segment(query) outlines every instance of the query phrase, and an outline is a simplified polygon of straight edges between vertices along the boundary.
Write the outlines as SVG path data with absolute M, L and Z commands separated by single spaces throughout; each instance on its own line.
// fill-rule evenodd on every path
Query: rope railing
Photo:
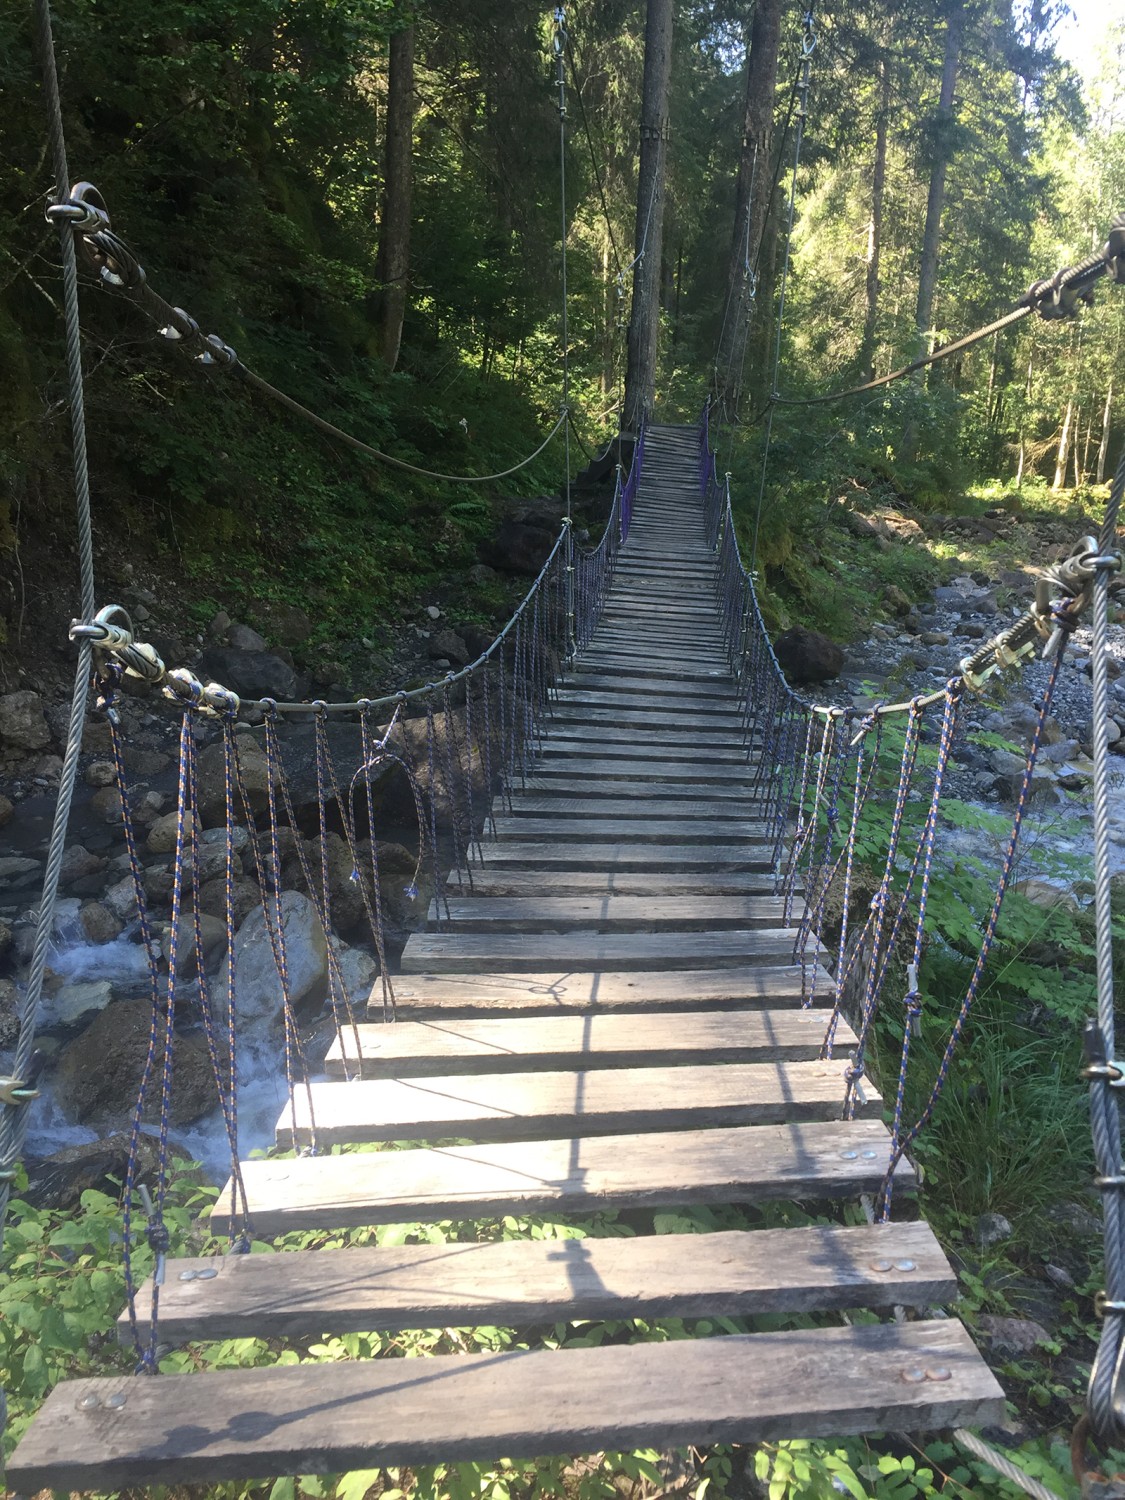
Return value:
M 940 690 L 898 703 L 836 704 L 810 702 L 788 685 L 761 613 L 756 573 L 742 561 L 727 475 L 720 478 L 709 440 L 709 411 L 705 408 L 699 431 L 701 488 L 707 534 L 716 554 L 718 607 L 722 638 L 740 695 L 757 804 L 772 838 L 776 887 L 784 902 L 784 920 L 794 933 L 793 962 L 803 969 L 803 1005 L 811 1006 L 820 989 L 830 1010 L 821 1055 L 831 1057 L 844 1012 L 854 1024 L 856 1040 L 845 1074 L 844 1118 L 864 1102 L 863 1081 L 872 1033 L 891 975 L 905 971 L 899 1063 L 892 1096 L 889 1160 L 875 1207 L 879 1220 L 890 1218 L 894 1170 L 932 1120 L 981 989 L 1016 860 L 1040 746 L 1065 644 L 1083 612 L 1094 605 L 1094 798 L 1098 1016 L 1087 1027 L 1087 1066 L 1099 1185 L 1106 1205 L 1106 1291 L 1098 1301 L 1106 1328 L 1091 1378 L 1088 1422 L 1075 1449 L 1084 1455 L 1087 1432 L 1103 1446 L 1119 1445 L 1125 1432 L 1125 1398 L 1120 1373 L 1125 1337 L 1125 1185 L 1116 1094 L 1125 1068 L 1114 1056 L 1114 1010 L 1107 822 L 1106 623 L 1109 597 L 1123 589 L 1116 523 L 1125 491 L 1125 455 L 1118 468 L 1099 537 L 1082 537 L 1066 559 L 1040 571 L 1031 603 L 1017 620 L 959 663 L 959 669 Z M 996 673 L 1015 669 L 1036 653 L 1050 664 L 987 911 L 975 954 L 962 953 L 973 966 L 916 1118 L 907 1118 L 908 1081 L 926 1002 L 925 938 L 932 881 L 940 861 L 950 769 L 963 726 L 962 705 Z M 894 801 L 880 856 L 881 874 L 864 920 L 849 927 L 858 843 L 881 758 Z M 839 929 L 830 977 L 824 968 L 829 895 L 837 897 Z M 898 769 L 893 777 L 883 729 L 895 726 Z

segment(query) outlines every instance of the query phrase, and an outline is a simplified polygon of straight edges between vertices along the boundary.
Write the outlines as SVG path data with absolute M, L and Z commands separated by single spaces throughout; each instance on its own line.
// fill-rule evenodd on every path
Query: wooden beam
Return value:
M 544 1141 L 356 1153 L 284 1160 L 251 1160 L 242 1165 L 255 1232 L 266 1237 L 296 1230 L 543 1212 L 584 1213 L 602 1209 L 851 1197 L 880 1188 L 889 1156 L 889 1135 L 880 1120 L 801 1124 Z M 212 1210 L 211 1228 L 224 1234 L 232 1222 L 229 1182 Z M 913 1190 L 914 1171 L 904 1160 L 895 1171 L 899 1194 Z
M 919 1221 L 856 1227 L 821 1225 L 789 1229 L 607 1238 L 556 1239 L 305 1251 L 169 1260 L 160 1300 L 160 1337 L 171 1344 L 237 1338 L 303 1338 L 356 1331 L 537 1324 L 592 1319 L 737 1317 L 861 1307 L 939 1306 L 957 1298 L 957 1280 L 927 1223 Z M 127 1310 L 116 1324 L 121 1343 L 131 1343 Z M 151 1297 L 151 1277 L 137 1293 L 143 1307 Z
M 439 1021 L 407 1021 L 346 1027 L 333 1039 L 325 1060 L 326 1071 L 332 1079 L 354 1075 L 358 1067 L 363 1077 L 409 1077 L 440 1073 L 637 1067 L 657 1065 L 811 1060 L 818 1057 L 831 1012 L 819 1008 L 776 1011 L 731 1011 L 502 1017 Z M 855 1042 L 851 1028 L 841 1019 L 837 1028 L 836 1051 L 843 1056 Z
M 312 1364 L 167 1376 L 154 1380 L 125 1377 L 65 1382 L 53 1391 L 8 1464 L 7 1482 L 18 1491 L 111 1489 L 463 1460 L 734 1443 L 885 1430 L 926 1430 L 999 1421 L 1004 1411 L 1004 1394 L 960 1324 L 950 1320 L 784 1332 L 586 1349 Z
M 453 1138 L 492 1142 L 718 1128 L 840 1118 L 846 1086 L 847 1057 L 828 1060 L 569 1071 L 504 1072 L 318 1082 L 297 1089 L 276 1123 L 276 1141 L 282 1149 L 393 1141 L 436 1141 Z M 868 1085 L 858 1113 L 878 1113 L 883 1101 Z

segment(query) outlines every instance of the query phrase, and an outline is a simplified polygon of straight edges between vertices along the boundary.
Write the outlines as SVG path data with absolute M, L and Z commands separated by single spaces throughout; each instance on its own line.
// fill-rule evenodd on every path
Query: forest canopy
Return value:
M 566 221 L 570 403 L 587 447 L 605 446 L 620 418 L 634 282 L 646 265 L 659 307 L 654 406 L 666 418 L 693 418 L 708 390 L 716 395 L 739 495 L 756 484 L 762 406 L 773 386 L 774 337 L 784 270 L 785 310 L 777 382 L 791 396 L 826 391 L 881 373 L 1007 310 L 1029 283 L 1099 246 L 1125 196 L 1122 136 L 1125 29 L 1109 25 L 1099 47 L 1101 74 L 1086 91 L 1055 47 L 1067 10 L 1051 0 L 828 0 L 807 12 L 782 0 L 576 4 L 564 8 L 565 203 L 562 192 L 554 11 L 519 0 L 161 0 L 60 0 L 54 10 L 72 174 L 95 183 L 155 286 L 272 382 L 364 441 L 441 471 L 486 473 L 530 452 L 555 420 L 562 397 L 562 227 Z M 359 591 L 368 609 L 392 607 L 428 576 L 468 565 L 489 522 L 488 499 L 379 468 L 334 445 L 240 385 L 182 362 L 135 309 L 84 277 L 83 294 L 96 519 L 101 537 L 163 557 L 206 585 L 219 577 L 331 607 Z M 1118 427 L 1121 300 L 1110 293 L 1075 320 L 1026 323 L 925 376 L 842 406 L 778 415 L 765 497 L 763 559 L 784 568 L 802 503 L 848 476 L 879 477 L 920 506 L 946 506 L 968 485 L 992 479 L 1065 486 L 1101 481 Z M 68 492 L 56 238 L 42 216 L 52 180 L 29 5 L 0 10 L 0 138 L 8 171 L 0 188 L 0 439 L 6 500 L 0 544 L 8 554 L 35 529 L 65 534 Z M 655 125 L 642 116 L 646 21 L 660 5 L 671 19 L 670 85 Z M 502 490 L 508 495 L 558 487 L 564 456 L 557 444 Z M 655 128 L 662 144 L 659 235 L 637 158 Z

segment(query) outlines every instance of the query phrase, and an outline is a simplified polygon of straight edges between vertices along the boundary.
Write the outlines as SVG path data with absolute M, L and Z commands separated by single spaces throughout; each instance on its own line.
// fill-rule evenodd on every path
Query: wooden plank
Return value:
M 845 1093 L 848 1058 L 830 1060 L 598 1070 L 485 1073 L 319 1082 L 298 1089 L 276 1122 L 276 1143 L 283 1149 L 397 1141 L 437 1141 L 454 1138 L 488 1142 L 665 1131 L 709 1131 L 716 1128 L 839 1119 Z M 879 1112 L 883 1101 L 867 1087 L 858 1113 Z
M 160 1483 L 177 1485 L 275 1475 L 486 1459 L 814 1437 L 880 1430 L 926 1430 L 1001 1421 L 1004 1394 L 959 1322 L 943 1321 L 778 1332 L 560 1351 L 546 1350 L 215 1371 L 143 1380 L 126 1377 L 65 1382 L 54 1390 L 8 1464 L 7 1483 L 19 1491 L 111 1489 Z M 107 1409 L 108 1398 L 126 1398 L 120 1410 Z
M 880 1188 L 889 1156 L 889 1134 L 878 1119 L 707 1130 L 352 1153 L 244 1162 L 242 1171 L 256 1234 L 267 1237 L 298 1230 L 544 1212 L 581 1213 L 613 1208 L 848 1198 Z M 231 1227 L 230 1183 L 222 1190 L 209 1219 L 213 1232 L 222 1234 Z M 899 1194 L 913 1191 L 915 1178 L 905 1160 L 895 1171 Z
M 544 760 L 556 760 L 564 756 L 576 762 L 581 759 L 609 760 L 617 758 L 648 768 L 664 769 L 669 751 L 680 761 L 697 766 L 722 765 L 732 768 L 747 766 L 752 739 L 743 740 L 740 733 L 724 741 L 694 738 L 689 741 L 660 742 L 657 738 L 636 732 L 576 728 L 566 731 L 554 730 L 545 741 L 541 752 Z
M 720 741 L 729 733 L 741 738 L 744 715 L 732 704 L 723 709 L 704 712 L 691 708 L 675 710 L 654 704 L 643 707 L 612 703 L 604 705 L 586 705 L 571 702 L 554 706 L 548 730 L 549 735 L 577 725 L 613 725 L 661 729 L 678 736 L 687 733 L 706 735 L 709 741 L 717 730 Z
M 534 972 L 551 968 L 634 968 L 638 970 L 738 967 L 770 964 L 793 965 L 795 933 L 781 928 L 680 933 L 570 933 L 560 934 L 452 933 L 416 932 L 410 937 L 402 955 L 401 970 L 403 974 L 447 972 Z M 808 942 L 807 960 L 817 959 L 813 942 Z
M 934 1306 L 956 1300 L 957 1281 L 928 1224 L 921 1221 L 857 1227 L 822 1225 L 788 1229 L 614 1238 L 424 1245 L 170 1259 L 160 1299 L 161 1338 L 175 1344 L 236 1338 L 314 1338 L 327 1334 L 440 1327 L 512 1326 L 592 1319 L 736 1317 L 859 1307 Z M 116 1324 L 122 1344 L 132 1341 L 127 1310 Z M 139 1291 L 142 1306 L 151 1297 L 151 1277 Z
M 722 654 L 701 653 L 697 656 L 685 657 L 681 665 L 669 658 L 658 661 L 642 649 L 635 651 L 635 660 L 629 660 L 591 644 L 579 656 L 574 665 L 574 681 L 581 683 L 588 672 L 615 677 L 623 681 L 636 681 L 708 683 L 731 680 L 730 666 Z
M 497 841 L 520 840 L 558 844 L 573 842 L 588 844 L 625 841 L 674 845 L 680 843 L 695 845 L 710 841 L 716 846 L 773 843 L 765 824 L 759 821 L 691 817 L 674 819 L 658 817 L 659 807 L 653 807 L 650 817 L 635 819 L 594 816 L 578 821 L 563 818 L 499 816 L 493 820 Z
M 584 754 L 597 754 L 600 745 L 621 745 L 621 750 L 612 750 L 616 754 L 633 754 L 643 759 L 666 760 L 670 741 L 678 741 L 679 753 L 703 754 L 710 759 L 727 759 L 727 749 L 744 762 L 748 745 L 760 742 L 739 723 L 710 725 L 693 723 L 675 724 L 635 724 L 615 717 L 586 719 L 582 714 L 572 716 L 568 711 L 552 720 L 546 730 L 548 749 L 560 744 L 582 745 Z
M 623 806 L 657 800 L 668 801 L 728 803 L 732 801 L 743 802 L 751 813 L 757 800 L 751 782 L 744 778 L 724 778 L 710 782 L 637 780 L 633 782 L 605 781 L 577 770 L 569 774 L 559 769 L 542 773 L 537 770 L 526 777 L 513 793 L 513 800 L 523 802 L 537 796 L 556 800 L 571 797 L 592 804 L 607 799 L 616 800 Z M 497 812 L 502 811 L 502 800 L 495 804 Z
M 443 933 L 508 931 L 537 933 L 546 931 L 649 932 L 738 929 L 783 926 L 784 898 L 771 895 L 750 896 L 590 897 L 537 896 L 491 897 L 476 894 L 430 905 L 430 921 L 439 922 Z M 804 901 L 794 901 L 793 918 L 798 921 L 804 914 Z
M 489 865 L 474 865 L 473 870 L 473 892 L 478 895 L 544 896 L 593 895 L 701 895 L 774 894 L 776 878 L 769 872 L 690 873 L 686 874 L 548 870 L 502 870 Z
M 618 844 L 601 843 L 586 846 L 561 842 L 537 843 L 513 839 L 501 841 L 481 840 L 484 860 L 500 868 L 533 868 L 653 871 L 667 870 L 676 871 L 765 870 L 771 868 L 772 849 L 764 843 L 727 845 L 713 844 L 652 844 L 623 838 Z
M 832 998 L 832 979 L 823 968 L 810 962 L 804 974 L 799 966 L 787 965 L 655 972 L 554 970 L 523 974 L 509 971 L 403 974 L 395 977 L 394 988 L 401 1016 L 412 1018 L 422 1015 L 439 1017 L 504 1014 L 547 1015 L 699 1009 L 724 1010 L 798 1006 L 810 995 L 824 1002 Z M 369 1003 L 378 1017 L 382 1012 L 382 989 L 376 983 Z
M 582 693 L 604 693 L 624 699 L 628 697 L 646 696 L 648 689 L 644 683 L 632 688 L 625 687 L 617 676 L 601 676 L 593 672 L 582 672 Z M 665 696 L 674 699 L 711 699 L 723 706 L 727 701 L 727 694 L 717 690 L 717 686 L 712 682 L 669 682 Z
M 329 1077 L 342 1078 L 360 1072 L 367 1078 L 402 1077 L 487 1071 L 491 1073 L 568 1068 L 632 1068 L 655 1065 L 712 1064 L 810 1060 L 818 1058 L 831 1011 L 811 1008 L 777 1011 L 572 1015 L 527 1018 L 522 1016 L 435 1022 L 400 1021 L 345 1028 L 333 1039 L 324 1063 Z M 843 1056 L 856 1040 L 844 1019 L 839 1020 L 835 1051 Z
M 706 788 L 700 788 L 698 797 L 662 797 L 657 805 L 654 796 L 591 797 L 587 795 L 567 796 L 560 792 L 532 796 L 519 792 L 514 794 L 507 815 L 520 817 L 545 816 L 586 818 L 592 816 L 648 818 L 658 814 L 666 818 L 677 819 L 695 817 L 717 819 L 729 817 L 733 813 L 751 817 L 757 810 L 754 802 L 743 793 L 740 804 L 709 797 Z M 499 802 L 496 807 L 497 814 L 502 813 Z
M 613 780 L 628 783 L 663 783 L 691 781 L 697 784 L 714 784 L 744 791 L 753 789 L 753 762 L 744 758 L 742 764 L 728 763 L 711 764 L 705 761 L 680 758 L 683 753 L 676 747 L 675 758 L 667 761 L 639 759 L 614 755 L 602 758 L 592 755 L 547 756 L 539 759 L 528 777 L 528 784 L 541 784 L 545 779 L 560 776 L 571 779 L 582 778 L 598 784 Z

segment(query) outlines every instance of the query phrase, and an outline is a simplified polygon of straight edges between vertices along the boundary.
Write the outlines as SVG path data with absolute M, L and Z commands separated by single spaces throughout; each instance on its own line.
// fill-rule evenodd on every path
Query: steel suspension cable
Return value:
M 62 767 L 27 984 L 8 1097 L 0 1110 L 0 1233 L 2 1237 L 8 1202 L 28 1126 L 28 1107 L 36 1096 L 32 1075 L 34 1044 L 50 941 L 52 937 L 64 848 L 78 765 L 93 659 L 91 641 L 83 639 L 80 643 Z M 70 226 L 64 222 L 59 225 L 62 268 L 68 402 L 71 425 L 73 472 L 78 528 L 80 607 L 85 623 L 94 620 L 95 588 L 76 253 Z M 65 202 L 69 191 L 69 171 L 53 37 L 48 0 L 34 0 L 36 43 L 43 75 L 57 201 Z

